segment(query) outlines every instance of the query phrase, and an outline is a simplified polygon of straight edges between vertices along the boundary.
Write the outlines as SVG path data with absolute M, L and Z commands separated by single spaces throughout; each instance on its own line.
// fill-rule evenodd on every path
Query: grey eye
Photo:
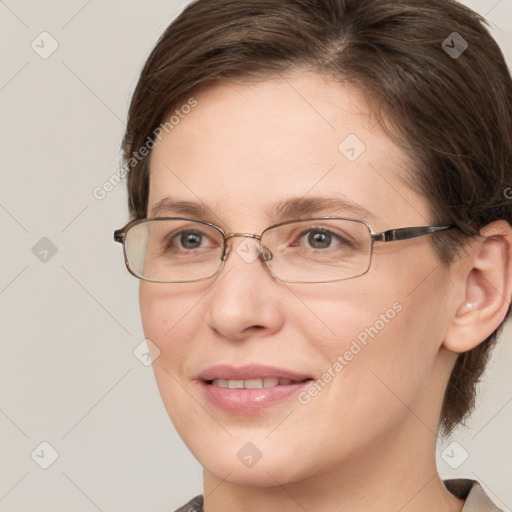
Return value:
M 179 240 L 182 247 L 189 249 L 193 249 L 201 246 L 202 239 L 203 235 L 197 232 L 192 232 L 184 232 L 179 236 Z

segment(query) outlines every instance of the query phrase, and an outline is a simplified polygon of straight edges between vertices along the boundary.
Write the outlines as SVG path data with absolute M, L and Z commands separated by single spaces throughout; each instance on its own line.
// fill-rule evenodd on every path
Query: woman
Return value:
M 140 279 L 140 303 L 143 328 L 150 345 L 155 375 L 164 404 L 180 436 L 204 468 L 204 492 L 179 510 L 186 511 L 440 511 L 498 510 L 475 480 L 441 480 L 436 469 L 435 445 L 438 432 L 447 435 L 472 412 L 476 385 L 508 311 L 512 285 L 512 212 L 505 191 L 512 180 L 512 83 L 501 53 L 477 14 L 452 0 L 258 0 L 199 0 L 189 5 L 164 33 L 144 67 L 132 99 L 124 145 L 128 176 L 130 223 L 114 235 L 124 245 L 127 268 Z

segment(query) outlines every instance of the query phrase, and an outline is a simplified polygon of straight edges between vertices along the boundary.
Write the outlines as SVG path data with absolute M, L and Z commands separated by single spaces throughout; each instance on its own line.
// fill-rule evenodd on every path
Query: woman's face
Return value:
M 208 280 L 191 283 L 162 284 L 140 281 L 140 303 L 144 333 L 161 351 L 152 364 L 161 395 L 175 427 L 191 451 L 210 474 L 230 482 L 273 486 L 350 468 L 354 477 L 360 469 L 402 457 L 404 448 L 415 446 L 415 453 L 433 450 L 442 393 L 453 362 L 452 354 L 442 348 L 443 333 L 446 328 L 450 281 L 426 237 L 375 245 L 370 271 L 361 277 L 330 283 L 286 283 L 272 278 L 260 259 L 246 257 L 254 242 L 248 238 L 232 238 L 233 249 L 221 272 Z M 375 231 L 430 224 L 427 201 L 405 185 L 403 178 L 412 168 L 402 152 L 390 141 L 356 90 L 346 85 L 327 81 L 318 75 L 305 73 L 249 84 L 218 84 L 194 96 L 198 104 L 152 149 L 148 217 L 154 206 L 165 198 L 202 204 L 207 209 L 205 215 L 169 208 L 158 216 L 183 216 L 211 222 L 230 232 L 260 234 L 267 226 L 289 218 L 272 217 L 272 209 L 280 203 L 294 199 L 303 201 L 295 217 L 340 216 L 366 220 Z M 345 203 L 327 208 L 326 198 L 342 199 Z M 241 379 L 248 389 L 239 389 Z

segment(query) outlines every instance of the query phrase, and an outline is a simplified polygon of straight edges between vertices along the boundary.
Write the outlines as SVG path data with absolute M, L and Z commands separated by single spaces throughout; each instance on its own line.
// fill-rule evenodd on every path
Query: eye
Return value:
M 169 250 L 179 250 L 183 249 L 188 250 L 192 250 L 202 248 L 206 246 L 210 240 L 208 235 L 198 230 L 182 230 L 178 232 L 174 231 L 166 236 L 163 245 Z
M 330 230 L 325 228 L 310 228 L 300 233 L 298 242 L 290 245 L 303 245 L 305 244 L 314 249 L 325 249 L 335 246 L 348 246 L 352 245 L 349 239 L 337 234 Z
M 194 249 L 200 247 L 203 240 L 203 234 L 199 232 L 189 231 L 185 231 L 180 233 L 179 234 L 179 242 L 183 248 L 190 249 Z

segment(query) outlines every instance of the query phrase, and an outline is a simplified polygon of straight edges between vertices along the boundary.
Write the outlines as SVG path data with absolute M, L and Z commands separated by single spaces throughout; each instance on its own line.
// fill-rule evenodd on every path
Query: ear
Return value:
M 467 253 L 454 264 L 460 267 L 456 273 L 461 285 L 457 294 L 454 306 L 454 313 L 444 338 L 443 346 L 449 350 L 458 353 L 466 352 L 477 346 L 496 330 L 503 320 L 507 312 L 512 297 L 512 227 L 505 221 L 496 221 L 486 226 L 480 232 L 483 238 L 479 239 L 469 246 Z

